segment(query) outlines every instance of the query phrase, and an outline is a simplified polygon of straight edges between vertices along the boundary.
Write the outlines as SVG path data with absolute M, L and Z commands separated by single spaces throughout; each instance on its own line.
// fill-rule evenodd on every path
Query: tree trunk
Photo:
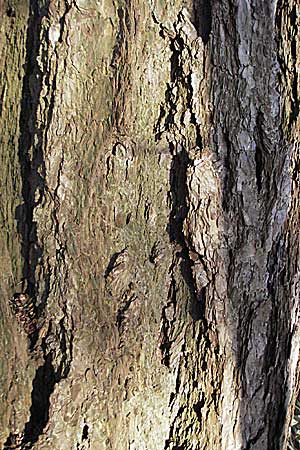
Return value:
M 143 0 L 0 0 L 1 30 L 0 40 L 1 58 L 0 96 L 1 130 L 1 296 L 0 337 L 1 361 L 0 448 L 48 450 L 238 450 L 285 450 L 296 396 L 299 349 L 299 125 L 299 6 L 293 0 L 174 0 L 170 2 Z

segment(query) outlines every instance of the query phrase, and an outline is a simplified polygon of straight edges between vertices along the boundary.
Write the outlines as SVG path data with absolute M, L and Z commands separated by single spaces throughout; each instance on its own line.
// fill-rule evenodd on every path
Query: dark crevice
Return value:
M 16 17 L 16 13 L 15 9 L 12 5 L 8 5 L 6 11 L 7 16 L 11 18 L 15 18 Z
M 70 370 L 71 365 L 73 357 L 73 323 L 71 328 L 69 338 L 69 343 L 67 337 L 67 331 L 64 324 L 64 318 L 62 318 L 59 323 L 60 331 L 60 341 L 59 339 L 60 353 L 61 357 L 59 367 L 57 371 L 59 381 L 62 379 L 66 378 Z
M 205 305 L 201 303 L 197 290 L 196 283 L 194 278 L 193 269 L 194 263 L 190 257 L 189 252 L 189 248 L 184 234 L 183 225 L 188 213 L 188 202 L 187 197 L 188 193 L 187 182 L 187 172 L 189 165 L 193 163 L 188 156 L 187 151 L 183 149 L 180 153 L 174 155 L 173 158 L 170 173 L 170 183 L 171 189 L 172 207 L 169 219 L 168 231 L 171 242 L 179 244 L 181 250 L 177 252 L 177 256 L 181 258 L 180 266 L 183 277 L 189 289 L 191 302 L 190 305 L 190 314 L 194 320 L 204 319 Z M 202 296 L 202 301 L 206 299 Z
M 25 73 L 23 80 L 22 95 L 20 118 L 20 133 L 18 154 L 21 168 L 23 204 L 16 209 L 16 217 L 18 224 L 18 230 L 22 237 L 22 255 L 24 260 L 23 277 L 27 282 L 26 291 L 32 298 L 35 294 L 35 266 L 30 263 L 41 257 L 41 250 L 37 243 L 36 228 L 33 218 L 33 212 L 35 204 L 35 191 L 39 188 L 43 191 L 44 187 L 42 178 L 38 173 L 34 173 L 32 169 L 32 162 L 34 161 L 36 165 L 40 166 L 40 172 L 43 176 L 45 172 L 43 160 L 40 149 L 34 151 L 35 154 L 31 154 L 34 143 L 34 136 L 37 130 L 37 113 L 42 85 L 42 74 L 37 61 L 40 45 L 41 19 L 36 1 L 30 0 L 29 15 L 27 27 Z
M 172 277 L 168 295 L 169 302 L 167 304 L 162 310 L 161 323 L 162 323 L 161 328 L 161 339 L 160 350 L 162 355 L 162 359 L 161 361 L 166 367 L 170 367 L 170 353 L 172 342 L 171 334 L 176 315 L 176 283 L 174 277 Z M 168 310 L 173 309 L 173 318 L 168 317 Z
M 34 0 L 30 0 L 26 39 L 26 48 L 20 117 L 20 135 L 18 145 L 18 154 L 21 172 L 23 204 L 17 208 L 15 214 L 21 239 L 21 250 L 24 263 L 22 292 L 29 296 L 31 302 L 22 307 L 22 313 L 26 313 L 30 318 L 23 323 L 28 327 L 29 319 L 37 321 L 37 328 L 29 336 L 30 343 L 29 350 L 33 351 L 38 337 L 39 319 L 43 314 L 50 289 L 50 271 L 45 270 L 44 281 L 44 290 L 41 295 L 41 303 L 36 306 L 36 297 L 37 293 L 35 273 L 39 264 L 43 263 L 43 251 L 38 241 L 37 232 L 37 225 L 34 219 L 34 210 L 42 201 L 47 187 L 45 182 L 46 170 L 44 155 L 44 135 L 50 127 L 53 114 L 57 72 L 51 82 L 47 61 L 48 46 L 41 43 L 48 43 L 48 31 L 42 27 L 42 19 L 49 14 L 49 0 L 40 3 Z M 30 449 L 38 440 L 49 419 L 50 397 L 57 383 L 68 374 L 72 358 L 72 338 L 67 342 L 66 332 L 62 319 L 59 324 L 60 339 L 58 353 L 62 357 L 56 369 L 53 356 L 47 349 L 46 338 L 42 339 L 41 347 L 44 363 L 37 369 L 32 385 L 30 416 L 22 432 L 18 437 L 21 442 L 18 448 Z M 48 90 L 47 94 L 50 99 L 47 109 L 45 122 L 41 124 L 38 118 L 38 111 L 41 93 L 43 86 L 47 86 Z M 13 439 L 15 435 L 11 434 L 7 441 L 7 447 Z M 48 336 L 51 331 L 49 327 Z
M 282 84 L 286 84 L 285 75 L 283 74 L 289 74 L 291 90 L 289 97 L 291 104 L 291 108 L 289 108 L 288 124 L 290 129 L 293 125 L 296 122 L 300 111 L 300 105 L 298 93 L 298 78 L 297 57 L 297 46 L 296 39 L 298 31 L 297 24 L 297 8 L 295 4 L 289 12 L 287 10 L 289 4 L 281 0 L 277 4 L 276 12 L 277 11 L 275 19 L 277 31 L 277 55 L 278 61 L 281 67 L 281 73 L 280 78 L 283 77 Z M 287 38 L 290 43 L 290 47 L 283 48 L 282 43 L 282 35 L 285 34 L 285 27 L 288 26 L 288 34 Z M 289 51 L 289 55 L 285 54 Z
M 24 431 L 17 435 L 11 433 L 4 445 L 4 450 L 15 448 L 14 445 L 17 437 L 19 446 L 17 448 L 26 450 L 32 448 L 33 444 L 37 442 L 39 437 L 47 423 L 49 418 L 50 397 L 58 380 L 57 375 L 52 364 L 52 358 L 50 354 L 44 359 L 44 364 L 37 369 L 32 385 L 30 416 L 29 420 L 25 425 Z
M 176 390 L 170 396 L 170 406 L 175 395 L 179 393 L 181 385 L 180 374 L 180 368 L 188 361 L 185 357 L 185 340 L 177 343 L 176 356 L 172 352 L 172 347 L 177 337 L 181 325 L 178 320 L 179 313 L 178 300 L 178 293 L 182 288 L 178 283 L 178 268 L 181 272 L 180 283 L 184 280 L 187 292 L 188 311 L 193 321 L 203 320 L 203 330 L 207 329 L 205 317 L 205 307 L 206 295 L 205 288 L 198 292 L 195 276 L 195 263 L 191 255 L 193 248 L 184 226 L 189 213 L 189 200 L 188 171 L 194 166 L 193 157 L 189 155 L 189 149 L 194 150 L 200 153 L 203 146 L 200 127 L 194 109 L 193 100 L 194 96 L 191 69 L 187 68 L 189 60 L 192 56 L 189 47 L 181 36 L 181 30 L 175 25 L 176 34 L 168 32 L 161 27 L 161 37 L 170 39 L 171 59 L 170 78 L 165 95 L 165 103 L 160 112 L 154 132 L 157 141 L 165 132 L 169 144 L 169 148 L 172 159 L 170 170 L 170 200 L 171 208 L 167 230 L 170 241 L 173 245 L 173 260 L 169 270 L 171 281 L 169 285 L 168 302 L 162 309 L 161 322 L 161 337 L 160 350 L 162 354 L 161 363 L 172 370 L 173 366 L 172 360 L 176 361 L 177 353 L 185 359 L 185 363 L 181 361 L 178 365 L 179 370 L 176 379 Z M 177 432 L 181 418 L 188 405 L 180 405 L 177 415 L 170 425 L 169 435 L 165 442 L 165 449 L 182 450 L 187 447 L 187 442 Z M 193 138 L 189 133 L 185 134 L 185 111 L 189 112 L 189 130 L 193 130 Z M 200 404 L 195 406 L 195 413 L 200 417 L 200 411 L 196 410 Z M 155 248 L 153 254 L 151 260 L 155 262 Z M 180 111 L 181 116 L 177 117 Z
M 204 396 L 203 398 L 193 405 L 193 409 L 195 413 L 197 415 L 197 419 L 199 420 L 200 423 L 202 420 L 202 414 L 203 416 L 202 410 L 205 404 L 205 401 Z
M 89 435 L 89 428 L 87 424 L 85 424 L 83 428 L 82 435 L 82 441 L 87 440 Z
M 111 67 L 116 67 L 122 58 L 128 56 L 129 48 L 128 36 L 129 36 L 132 27 L 131 22 L 131 18 L 129 12 L 130 5 L 130 1 L 126 2 L 123 7 L 119 7 L 117 10 L 117 14 L 119 21 L 119 27 L 118 34 L 116 40 L 116 45 L 114 49 L 111 63 Z
M 172 206 L 169 218 L 168 230 L 170 241 L 176 245 L 176 256 L 179 262 L 182 274 L 190 292 L 190 314 L 194 320 L 198 320 L 204 317 L 204 312 L 205 306 L 201 304 L 200 299 L 205 300 L 205 294 L 199 297 L 193 271 L 194 263 L 189 254 L 189 244 L 184 233 L 183 226 L 189 210 L 188 201 L 187 172 L 189 167 L 193 165 L 193 161 L 190 158 L 186 149 L 187 143 L 185 138 L 182 134 L 180 124 L 175 123 L 175 116 L 177 112 L 179 98 L 177 92 L 185 91 L 186 109 L 190 111 L 191 123 L 194 127 L 196 132 L 194 146 L 201 150 L 202 146 L 202 140 L 200 132 L 200 127 L 197 121 L 193 108 L 193 90 L 192 86 L 191 73 L 186 74 L 184 70 L 182 55 L 185 45 L 183 38 L 177 32 L 176 36 L 168 34 L 170 41 L 171 56 L 170 61 L 171 66 L 170 71 L 170 84 L 167 85 L 165 96 L 165 103 L 168 107 L 161 107 L 159 117 L 154 131 L 156 140 L 159 140 L 164 132 L 169 134 L 169 139 L 170 152 L 172 156 L 172 162 L 170 172 L 170 193 Z M 168 348 L 170 344 L 168 338 L 164 338 L 162 345 L 166 356 L 169 352 Z M 165 363 L 168 364 L 167 355 L 164 359 Z M 165 30 L 161 28 L 163 38 Z
M 123 326 L 125 318 L 126 318 L 126 314 L 129 309 L 131 305 L 136 299 L 137 298 L 134 293 L 128 298 L 127 298 L 119 308 L 117 312 L 116 324 L 120 332 L 121 331 L 122 331 Z
M 159 241 L 156 241 L 153 245 L 151 249 L 149 257 L 149 262 L 150 260 L 151 264 L 155 264 L 156 261 L 159 255 Z
M 110 259 L 110 260 L 105 272 L 104 277 L 107 278 L 112 271 L 118 266 L 117 261 L 120 255 L 121 256 L 126 251 L 126 247 L 119 252 L 114 253 Z
M 23 203 L 16 208 L 15 215 L 19 233 L 21 237 L 21 251 L 24 263 L 23 270 L 23 282 L 22 291 L 30 296 L 36 303 L 36 282 L 35 275 L 38 264 L 42 261 L 43 252 L 37 238 L 37 226 L 34 220 L 34 209 L 42 201 L 46 187 L 45 182 L 46 171 L 43 150 L 43 132 L 48 128 L 52 118 L 54 103 L 54 90 L 52 93 L 48 110 L 46 123 L 41 126 L 37 118 L 40 97 L 43 83 L 49 84 L 49 73 L 41 70 L 37 58 L 42 57 L 42 62 L 46 57 L 46 49 L 42 50 L 41 41 L 44 37 L 42 35 L 42 18 L 49 12 L 49 1 L 45 1 L 41 8 L 35 0 L 31 0 L 29 7 L 29 16 L 27 24 L 26 51 L 20 117 L 20 134 L 18 146 L 18 153 L 22 182 L 22 191 Z M 42 295 L 42 301 L 46 302 L 48 295 L 50 274 L 45 274 L 45 291 Z M 37 334 L 31 334 L 30 339 L 29 351 L 33 349 L 37 340 Z M 36 313 L 42 315 L 43 309 L 40 305 Z M 55 79 L 52 87 L 55 91 Z
M 279 337 L 284 334 L 282 328 L 287 329 L 291 329 L 291 317 L 285 313 L 290 309 L 282 310 L 282 305 L 276 302 L 276 293 L 279 289 L 278 285 L 281 281 L 281 272 L 283 267 L 288 265 L 285 255 L 290 253 L 287 247 L 287 243 L 278 239 L 273 245 L 272 249 L 268 256 L 267 270 L 269 275 L 268 280 L 268 295 L 269 299 L 272 303 L 272 310 L 270 318 L 270 324 L 268 328 L 268 345 L 267 343 L 264 359 L 264 373 L 266 373 L 265 400 L 269 392 L 277 392 L 276 401 L 268 405 L 268 409 L 266 415 L 269 425 L 269 435 L 272 441 L 268 446 L 271 450 L 277 449 L 274 444 L 273 437 L 281 434 L 285 424 L 286 416 L 285 394 L 287 387 L 287 381 L 286 376 L 290 350 L 290 338 L 286 339 L 284 342 L 280 342 Z M 279 386 L 286 386 L 279 390 L 275 387 Z
M 176 394 L 173 392 L 171 392 L 169 400 L 169 406 L 170 408 L 172 404 L 176 397 Z
M 194 25 L 197 31 L 197 35 L 201 37 L 204 44 L 207 44 L 211 32 L 212 24 L 212 7 L 211 0 L 193 0 L 194 20 Z
M 182 52 L 184 48 L 184 41 L 178 34 L 174 37 L 167 36 L 170 38 L 170 43 L 171 55 L 170 62 L 171 66 L 170 71 L 170 83 L 167 83 L 167 88 L 165 92 L 165 104 L 168 105 L 168 111 L 165 111 L 164 107 L 161 105 L 160 113 L 156 124 L 154 128 L 155 136 L 155 140 L 158 141 L 160 140 L 163 133 L 171 131 L 171 127 L 175 125 L 174 119 L 177 109 L 177 103 L 176 105 L 177 98 L 174 97 L 173 91 L 173 87 L 184 81 L 183 78 L 183 73 L 181 57 Z M 161 35 L 164 39 L 164 30 L 161 26 Z
M 171 39 L 170 50 L 171 48 L 172 53 L 170 61 L 171 62 L 170 79 L 172 83 L 177 82 L 181 78 L 183 74 L 183 70 L 181 64 L 181 54 L 184 48 L 184 39 L 179 36 L 177 34 L 175 39 Z
M 260 193 L 262 188 L 262 183 L 263 163 L 263 158 L 262 149 L 261 151 L 260 147 L 256 146 L 255 154 L 255 158 L 256 176 L 256 182 L 258 193 Z
M 22 443 L 24 448 L 30 449 L 38 440 L 49 420 L 50 397 L 53 392 L 55 387 L 61 380 L 66 378 L 70 370 L 72 359 L 72 346 L 73 334 L 71 333 L 69 346 L 67 346 L 66 331 L 62 319 L 59 323 L 60 327 L 60 331 L 59 354 L 62 355 L 57 370 L 54 366 L 52 352 L 48 353 L 45 338 L 41 346 L 43 352 L 44 364 L 37 369 L 32 385 L 30 416 L 29 420 L 25 425 Z M 51 332 L 49 327 L 48 332 Z
M 188 213 L 187 196 L 188 192 L 187 187 L 187 173 L 188 167 L 192 162 L 189 158 L 186 151 L 182 149 L 182 152 L 173 156 L 170 174 L 170 188 L 172 200 L 172 208 L 169 220 L 168 232 L 171 242 L 177 242 L 182 247 L 186 246 L 183 228 L 184 221 Z M 173 154 L 173 150 L 171 147 L 171 151 Z
M 65 29 L 66 21 L 66 17 L 72 8 L 72 3 L 68 4 L 69 3 L 65 0 L 64 0 L 65 6 L 65 11 L 59 21 L 60 25 L 60 33 L 59 42 L 61 43 L 62 41 Z
M 261 427 L 263 428 L 260 428 L 255 436 L 251 439 L 249 439 L 247 445 L 243 450 L 251 450 L 255 444 L 257 444 L 259 440 L 263 434 L 265 430 L 265 427 Z M 270 449 L 272 448 L 268 447 L 269 450 L 272 450 Z
M 30 410 L 30 420 L 26 423 L 24 431 L 24 438 L 23 440 L 24 444 L 30 444 L 29 448 L 37 441 L 49 419 L 50 395 L 52 394 L 55 385 L 57 381 L 55 371 L 52 362 L 51 355 L 48 355 L 45 360 L 44 365 L 37 369 L 35 377 L 33 381 L 31 398 L 32 402 Z
M 232 159 L 233 152 L 232 149 L 232 144 L 227 130 L 223 130 L 223 136 L 224 142 L 226 146 L 226 156 L 224 156 L 224 160 L 223 162 L 225 171 L 224 178 L 224 186 L 222 190 L 222 207 L 225 212 L 229 212 L 230 210 L 233 199 L 233 195 L 235 183 L 235 175 L 231 168 L 234 166 Z
M 167 84 L 167 88 L 165 94 L 165 104 L 169 106 L 168 111 L 166 111 L 165 106 L 160 105 L 160 113 L 154 128 L 155 136 L 156 141 L 160 140 L 163 133 L 171 131 L 172 126 L 178 126 L 174 121 L 174 117 L 177 111 L 177 103 L 178 99 L 173 90 L 175 86 L 181 86 L 185 89 L 186 95 L 186 110 L 189 110 L 190 114 L 190 121 L 193 126 L 194 124 L 196 134 L 195 141 L 195 147 L 202 148 L 202 137 L 200 131 L 200 126 L 197 120 L 193 107 L 193 92 L 192 73 L 185 74 L 183 68 L 182 53 L 185 47 L 184 39 L 178 34 L 174 37 L 168 36 L 170 40 L 170 48 L 172 52 L 170 60 L 171 67 L 170 72 L 170 83 Z M 162 27 L 161 32 L 162 37 L 164 38 L 164 30 Z
M 271 153 L 272 143 L 269 138 L 268 134 L 265 130 L 266 127 L 264 114 L 259 110 L 256 118 L 255 137 L 256 144 L 255 155 L 256 182 L 258 193 L 260 193 L 264 187 L 264 191 L 269 192 L 271 187 L 270 185 L 272 177 L 272 171 L 274 170 L 274 166 L 271 162 Z
M 274 441 L 274 436 L 282 436 L 284 428 L 286 424 L 287 405 L 286 404 L 285 393 L 288 388 L 284 374 L 286 371 L 286 367 L 281 367 L 279 375 L 275 381 L 272 376 L 273 380 L 266 385 L 266 390 L 268 387 L 268 392 L 276 392 L 278 385 L 282 386 L 282 389 L 279 395 L 277 395 L 276 402 L 269 405 L 266 411 L 266 416 L 269 423 L 268 430 L 269 428 L 268 438 L 269 436 L 269 445 L 266 447 L 271 450 L 278 450 L 278 445 Z
M 193 101 L 193 91 L 192 76 L 190 73 L 185 80 L 186 84 L 187 96 L 187 108 L 189 109 L 191 116 L 191 122 L 194 126 L 196 131 L 196 136 L 195 143 L 198 148 L 201 149 L 203 148 L 201 132 L 200 131 L 200 126 L 196 118 L 195 112 L 194 112 L 192 103 Z
M 18 450 L 22 450 L 25 448 L 23 444 L 22 445 L 23 439 L 23 434 L 21 433 L 10 433 L 10 434 L 7 439 L 3 445 L 3 450 L 10 450 L 14 449 Z
M 179 446 L 173 442 L 172 436 L 174 436 L 174 431 L 176 419 L 180 417 L 183 413 L 184 412 L 184 408 L 181 406 L 178 410 L 177 416 L 176 417 L 170 427 L 169 438 L 165 441 L 165 445 L 164 450 L 168 450 L 169 447 L 170 449 L 170 444 L 172 444 L 172 447 L 171 445 L 172 450 L 184 450 L 184 448 L 186 448 L 181 445 Z M 177 440 L 179 437 L 180 436 L 177 436 Z
M 167 89 L 165 93 L 165 103 L 170 106 L 167 113 L 161 105 L 160 113 L 158 119 L 154 128 L 156 142 L 160 140 L 164 132 L 168 132 L 173 124 L 174 126 L 174 115 L 176 111 L 176 105 L 172 97 L 172 89 L 171 85 L 167 84 Z

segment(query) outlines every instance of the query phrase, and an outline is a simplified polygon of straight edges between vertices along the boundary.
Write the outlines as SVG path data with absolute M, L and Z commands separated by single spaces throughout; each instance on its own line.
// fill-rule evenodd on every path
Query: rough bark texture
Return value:
M 276 450 L 285 449 L 296 392 L 299 349 L 299 72 L 299 5 L 292 0 L 188 1 L 131 0 L 0 0 L 1 31 L 0 40 L 1 157 L 0 314 L 0 449 L 109 450 Z

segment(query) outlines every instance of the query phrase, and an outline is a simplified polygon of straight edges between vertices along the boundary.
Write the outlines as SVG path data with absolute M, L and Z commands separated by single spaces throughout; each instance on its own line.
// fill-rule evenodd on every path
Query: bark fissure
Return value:
M 26 288 L 28 293 L 31 297 L 35 297 L 35 271 L 38 259 L 41 257 L 42 250 L 37 240 L 36 231 L 36 225 L 33 219 L 33 212 L 36 205 L 35 196 L 36 191 L 40 189 L 39 203 L 44 190 L 45 166 L 40 139 L 35 149 L 33 154 L 31 154 L 34 143 L 34 136 L 36 135 L 38 127 L 36 119 L 42 85 L 42 81 L 43 75 L 37 61 L 41 46 L 40 36 L 41 32 L 41 18 L 39 9 L 35 1 L 30 1 L 29 14 L 27 30 L 25 72 L 23 80 L 20 121 L 19 158 L 21 168 L 23 204 L 16 210 L 16 218 L 18 222 L 19 231 L 22 237 L 22 254 L 24 261 L 23 277 L 27 284 Z
M 20 135 L 18 149 L 18 153 L 21 170 L 23 204 L 16 209 L 15 215 L 18 225 L 18 230 L 22 238 L 23 274 L 23 280 L 22 291 L 30 296 L 36 317 L 30 317 L 38 322 L 34 332 L 28 334 L 29 340 L 29 351 L 34 352 L 35 358 L 40 364 L 40 357 L 43 361 L 36 371 L 32 384 L 30 416 L 24 427 L 23 432 L 18 434 L 18 440 L 12 431 L 4 444 L 10 449 L 17 439 L 20 448 L 31 448 L 38 440 L 49 418 L 50 397 L 54 390 L 56 384 L 66 377 L 70 369 L 72 358 L 73 326 L 69 331 L 65 327 L 64 321 L 67 317 L 64 303 L 63 307 L 63 318 L 59 323 L 58 349 L 53 353 L 52 347 L 55 339 L 50 324 L 46 333 L 40 342 L 39 335 L 41 323 L 45 318 L 45 307 L 51 287 L 50 279 L 51 271 L 48 261 L 44 261 L 43 249 L 38 239 L 36 221 L 34 217 L 36 209 L 40 207 L 47 192 L 56 204 L 52 216 L 54 227 L 54 235 L 57 242 L 60 254 L 60 258 L 64 259 L 60 239 L 60 226 L 56 211 L 59 207 L 57 193 L 60 183 L 63 161 L 59 167 L 57 185 L 52 196 L 46 184 L 46 167 L 44 155 L 45 140 L 51 125 L 55 104 L 58 69 L 58 53 L 54 50 L 56 61 L 53 66 L 53 74 L 48 60 L 49 38 L 49 25 L 45 25 L 45 17 L 49 15 L 49 1 L 40 7 L 35 1 L 30 1 L 27 27 L 26 48 L 20 117 Z M 40 301 L 37 306 L 37 296 L 38 290 L 36 272 L 39 266 L 44 268 L 43 290 L 40 294 Z M 48 105 L 42 119 L 39 111 L 42 94 L 48 97 Z M 60 25 L 64 26 L 65 14 Z
M 32 384 L 30 415 L 29 419 L 26 423 L 23 431 L 16 436 L 14 432 L 11 432 L 4 445 L 4 450 L 8 450 L 11 448 L 30 449 L 38 440 L 48 422 L 49 418 L 50 398 L 57 384 L 68 376 L 71 367 L 73 356 L 73 342 L 74 332 L 72 327 L 69 338 L 69 345 L 66 339 L 67 331 L 64 325 L 64 319 L 60 320 L 60 339 L 58 352 L 60 353 L 61 357 L 58 367 L 55 369 L 54 358 L 56 352 L 51 349 L 54 343 L 52 335 L 51 324 L 50 321 L 46 336 L 42 338 L 41 348 L 42 354 L 43 364 L 37 368 Z M 13 447 L 17 436 L 18 442 L 18 447 Z
M 59 367 L 56 370 L 53 365 L 52 358 L 53 360 L 52 354 L 47 351 L 46 347 L 43 348 L 43 352 L 44 364 L 37 369 L 32 385 L 32 403 L 30 409 L 30 416 L 29 420 L 25 425 L 23 442 L 26 448 L 30 449 L 38 439 L 47 424 L 49 419 L 50 397 L 53 392 L 56 385 L 62 380 L 66 378 L 69 372 L 72 360 L 72 355 L 69 360 L 67 354 L 67 350 L 64 325 L 61 320 L 61 337 L 60 349 L 62 357 Z
M 162 362 L 169 368 L 177 367 L 173 364 L 174 359 L 180 367 L 190 371 L 191 380 L 197 379 L 197 367 L 188 369 L 191 363 L 189 353 L 185 346 L 186 338 L 184 330 L 176 337 L 179 312 L 183 307 L 180 297 L 180 290 L 177 284 L 178 268 L 188 289 L 188 296 L 186 308 L 189 318 L 184 318 L 193 330 L 193 338 L 197 346 L 201 346 L 201 368 L 208 369 L 206 362 L 212 350 L 208 333 L 206 302 L 207 285 L 211 282 L 207 277 L 205 257 L 195 248 L 189 225 L 194 206 L 191 201 L 191 188 L 197 167 L 204 152 L 203 147 L 199 115 L 195 109 L 195 98 L 199 85 L 195 75 L 201 79 L 201 73 L 196 73 L 192 63 L 195 51 L 199 59 L 198 64 L 202 68 L 202 43 L 188 17 L 186 12 L 182 10 L 174 27 L 175 32 L 160 24 L 161 36 L 170 41 L 170 82 L 167 86 L 164 105 L 160 109 L 160 114 L 155 128 L 156 140 L 160 140 L 166 134 L 172 158 L 170 173 L 170 199 L 171 207 L 168 230 L 170 241 L 174 246 L 174 261 L 170 268 L 171 280 L 168 296 L 169 301 L 164 308 L 162 314 L 162 326 L 163 338 L 161 348 L 163 355 Z M 193 428 L 184 419 L 185 415 L 191 414 L 201 427 L 203 415 L 202 410 L 207 404 L 199 391 L 201 384 L 190 387 L 189 393 L 183 393 L 184 376 L 179 367 L 176 382 L 176 392 L 171 394 L 170 401 L 172 416 L 169 436 L 165 444 L 165 449 L 194 448 L 189 438 Z M 173 401 L 177 397 L 181 400 Z
M 173 270 L 171 267 L 171 283 L 169 289 L 168 297 L 169 301 L 162 309 L 161 324 L 161 337 L 160 350 L 162 354 L 162 363 L 168 367 L 170 367 L 170 352 L 172 344 L 172 332 L 173 328 L 176 318 L 176 282 L 174 278 Z
M 122 333 L 122 328 L 123 330 L 126 320 L 126 315 L 132 304 L 137 298 L 135 294 L 127 295 L 127 292 L 124 299 L 122 299 L 122 303 L 118 309 L 116 316 L 116 324 L 120 332 Z M 131 286 L 129 286 L 129 289 L 131 289 Z
M 37 225 L 34 218 L 34 211 L 42 202 L 46 191 L 50 194 L 46 181 L 46 169 L 43 149 L 48 132 L 51 125 L 55 102 L 58 67 L 58 59 L 57 50 L 55 50 L 56 61 L 53 76 L 49 67 L 48 57 L 49 37 L 49 27 L 45 27 L 43 20 L 49 13 L 49 1 L 40 8 L 35 1 L 30 1 L 26 46 L 25 72 L 23 80 L 22 99 L 20 119 L 19 160 L 21 167 L 23 204 L 17 208 L 16 215 L 19 231 L 22 237 L 22 253 L 24 261 L 23 278 L 23 289 L 35 300 L 37 294 L 36 277 L 35 273 L 38 265 L 43 263 L 43 250 L 37 236 Z M 44 283 L 45 289 L 41 296 L 41 302 L 37 308 L 39 315 L 43 315 L 47 297 L 49 293 L 50 273 L 46 270 Z M 38 117 L 38 110 L 40 106 L 41 95 L 44 85 L 47 89 L 48 104 L 43 123 Z M 56 235 L 58 235 L 58 219 L 56 219 Z M 65 20 L 65 16 L 70 8 L 66 12 L 61 19 L 63 24 Z
M 191 301 L 190 312 L 194 320 L 199 320 L 203 315 L 204 305 L 199 300 L 193 269 L 194 263 L 190 256 L 190 249 L 184 229 L 184 223 L 187 217 L 189 208 L 188 201 L 188 195 L 187 174 L 189 167 L 193 166 L 193 162 L 186 148 L 190 148 L 189 135 L 185 136 L 185 126 L 190 126 L 194 129 L 192 137 L 192 143 L 195 154 L 200 152 L 202 148 L 202 139 L 199 125 L 193 106 L 192 70 L 186 70 L 187 60 L 192 59 L 190 47 L 185 42 L 188 32 L 193 33 L 193 29 L 187 27 L 185 14 L 182 12 L 178 18 L 178 22 L 174 24 L 175 34 L 168 30 L 160 23 L 161 36 L 170 40 L 171 57 L 170 62 L 170 83 L 167 87 L 165 96 L 166 102 L 165 106 L 161 108 L 155 131 L 157 140 L 161 139 L 163 134 L 167 133 L 172 160 L 170 172 L 170 192 L 172 208 L 170 214 L 168 230 L 171 243 L 175 243 L 180 246 L 181 251 L 176 250 L 176 254 L 180 257 L 180 263 L 181 271 L 189 289 Z M 181 112 L 178 107 L 182 102 L 185 107 Z M 189 113 L 188 124 L 186 117 Z
M 193 0 L 194 17 L 195 16 L 194 20 L 194 24 L 198 34 L 201 38 L 204 44 L 207 44 L 210 36 L 212 24 L 212 7 L 211 0 Z

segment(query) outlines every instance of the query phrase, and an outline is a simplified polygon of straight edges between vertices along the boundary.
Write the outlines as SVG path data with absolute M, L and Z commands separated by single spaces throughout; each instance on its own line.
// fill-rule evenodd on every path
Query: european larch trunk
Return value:
M 171 0 L 0 0 L 1 33 L 0 37 L 1 193 L 0 214 L 0 313 L 0 448 L 51 450 L 285 450 L 297 391 L 299 347 L 299 166 L 299 3 L 292 0 Z

